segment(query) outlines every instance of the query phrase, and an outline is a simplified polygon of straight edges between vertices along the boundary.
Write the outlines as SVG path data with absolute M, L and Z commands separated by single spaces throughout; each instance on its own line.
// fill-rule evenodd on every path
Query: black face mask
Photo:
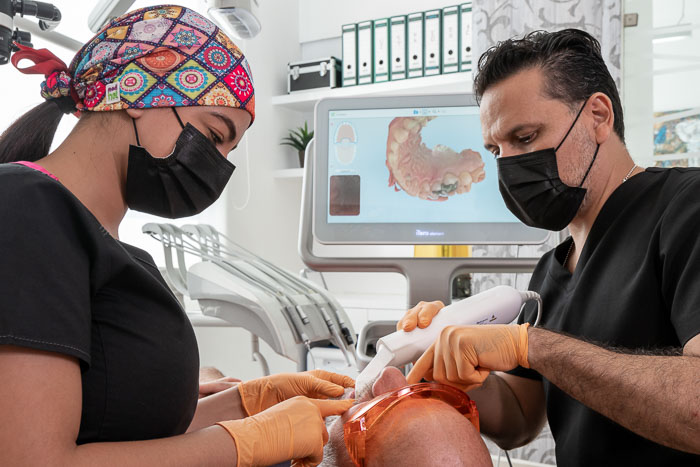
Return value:
M 165 158 L 154 158 L 145 148 L 141 147 L 134 119 L 133 121 L 138 147 L 130 144 L 125 195 L 127 204 L 131 209 L 168 218 L 188 217 L 200 213 L 218 199 L 235 168 L 200 131 L 190 124 L 184 126 L 176 110 L 172 108 L 180 125 L 183 129 L 176 142 L 173 152 Z
M 598 144 L 592 160 L 580 184 L 576 187 L 565 185 L 559 177 L 556 158 L 556 152 L 561 146 L 574 126 L 585 106 L 585 101 L 565 136 L 556 148 L 550 148 L 514 156 L 497 159 L 499 183 L 499 189 L 507 207 L 515 216 L 528 226 L 554 231 L 559 231 L 568 225 L 578 212 L 587 190 L 581 187 L 586 179 L 597 156 L 600 144 Z

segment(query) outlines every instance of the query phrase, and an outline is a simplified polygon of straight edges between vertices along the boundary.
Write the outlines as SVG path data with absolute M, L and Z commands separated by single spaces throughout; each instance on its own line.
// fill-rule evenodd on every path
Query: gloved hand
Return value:
M 340 415 L 349 409 L 354 403 L 354 399 L 338 400 L 318 400 L 297 396 L 276 405 L 256 415 L 239 420 L 228 421 L 216 423 L 226 429 L 233 438 L 237 449 L 237 466 L 269 466 L 291 459 L 295 459 L 294 465 L 303 466 L 316 466 L 323 460 L 323 447 L 328 440 L 328 435 L 323 418 L 333 415 Z
M 502 325 L 491 324 L 464 326 L 447 326 L 436 340 L 414 365 L 407 378 L 409 384 L 417 383 L 423 378 L 434 381 L 451 384 L 467 391 L 480 386 L 492 370 L 507 371 L 519 365 L 528 368 L 528 337 L 527 330 L 529 323 L 519 325 L 515 324 Z
M 403 330 L 407 332 L 413 331 L 417 327 L 422 329 L 427 327 L 440 310 L 445 307 L 444 303 L 440 301 L 427 302 L 421 301 L 415 306 L 407 311 L 401 320 L 397 324 L 397 330 Z
M 350 377 L 322 370 L 314 370 L 300 373 L 282 373 L 239 383 L 238 388 L 243 407 L 249 417 L 265 410 L 272 406 L 295 396 L 301 395 L 317 399 L 325 399 L 331 397 L 340 397 L 344 392 L 344 388 L 354 387 L 355 381 Z

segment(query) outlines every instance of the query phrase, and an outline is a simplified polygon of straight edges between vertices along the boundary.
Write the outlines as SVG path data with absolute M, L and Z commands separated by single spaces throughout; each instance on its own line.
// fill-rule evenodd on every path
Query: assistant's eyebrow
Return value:
M 211 112 L 211 114 L 220 119 L 226 126 L 229 132 L 228 140 L 233 142 L 236 138 L 236 131 L 235 126 L 232 120 L 228 117 L 218 112 Z

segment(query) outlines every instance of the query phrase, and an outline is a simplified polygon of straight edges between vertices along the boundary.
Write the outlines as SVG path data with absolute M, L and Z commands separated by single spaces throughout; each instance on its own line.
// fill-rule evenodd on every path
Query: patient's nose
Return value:
M 373 385 L 372 390 L 373 396 L 375 397 L 388 392 L 398 389 L 407 385 L 406 377 L 395 367 L 387 367 L 382 372 Z

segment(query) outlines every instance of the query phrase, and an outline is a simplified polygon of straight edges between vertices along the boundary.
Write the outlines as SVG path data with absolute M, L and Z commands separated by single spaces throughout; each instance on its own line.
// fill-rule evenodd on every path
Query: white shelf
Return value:
M 288 179 L 303 178 L 304 168 L 292 168 L 290 169 L 286 169 L 276 170 L 273 174 L 274 178 L 279 179 Z
M 285 107 L 293 110 L 307 112 L 312 112 L 317 101 L 323 98 L 334 97 L 353 97 L 379 95 L 385 95 L 447 93 L 467 93 L 472 92 L 472 72 L 461 72 L 448 74 L 371 84 L 337 88 L 332 89 L 328 88 L 316 90 L 300 91 L 290 94 L 271 97 L 272 105 Z

